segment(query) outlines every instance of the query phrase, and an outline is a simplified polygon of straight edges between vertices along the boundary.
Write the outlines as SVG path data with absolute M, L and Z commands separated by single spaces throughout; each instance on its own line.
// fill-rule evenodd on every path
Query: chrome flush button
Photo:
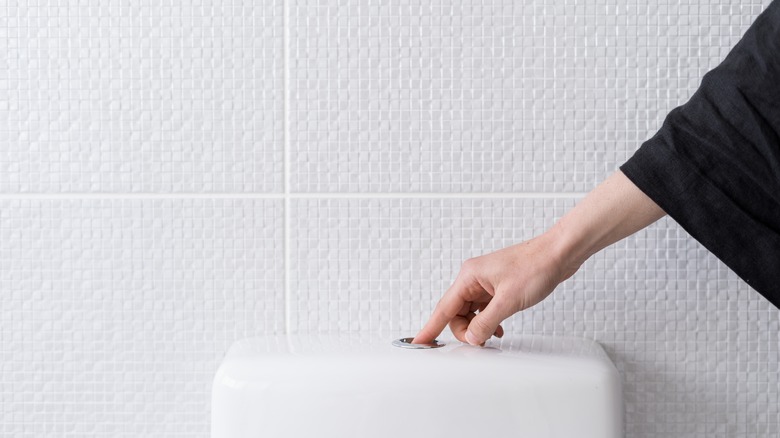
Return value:
M 394 340 L 392 344 L 397 347 L 409 349 L 429 349 L 442 347 L 446 344 L 442 343 L 441 344 L 438 340 L 434 340 L 430 343 L 422 344 L 411 344 L 414 338 L 411 337 L 407 338 L 402 338 Z

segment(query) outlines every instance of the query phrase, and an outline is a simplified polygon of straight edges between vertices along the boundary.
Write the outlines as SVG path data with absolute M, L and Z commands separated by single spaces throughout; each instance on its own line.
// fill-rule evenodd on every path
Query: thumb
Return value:
M 500 323 L 506 318 L 512 314 L 504 300 L 494 297 L 485 309 L 477 314 L 470 322 L 466 332 L 465 337 L 469 344 L 474 345 L 480 345 L 490 338 L 496 331 Z

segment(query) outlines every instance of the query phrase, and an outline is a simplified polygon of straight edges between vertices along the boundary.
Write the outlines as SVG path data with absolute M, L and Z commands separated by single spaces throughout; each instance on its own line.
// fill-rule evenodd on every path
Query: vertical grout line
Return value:
M 290 227 L 290 151 L 289 120 L 289 50 L 289 0 L 283 0 L 283 74 L 284 78 L 283 93 L 283 167 L 283 182 L 284 204 L 283 208 L 284 242 L 284 259 L 283 263 L 284 279 L 284 334 L 289 334 L 291 330 L 290 269 L 290 240 L 291 236 Z

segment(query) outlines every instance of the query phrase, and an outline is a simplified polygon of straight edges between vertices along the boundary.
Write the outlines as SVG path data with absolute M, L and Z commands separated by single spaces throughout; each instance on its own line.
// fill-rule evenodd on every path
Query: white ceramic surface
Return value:
M 540 337 L 508 337 L 500 341 L 489 341 L 484 348 L 474 347 L 443 337 L 446 347 L 427 350 L 409 350 L 391 346 L 392 340 L 403 336 L 373 335 L 309 335 L 269 337 L 239 341 L 228 352 L 215 377 L 212 398 L 212 438 L 259 437 L 285 438 L 290 437 L 457 437 L 616 438 L 622 435 L 622 406 L 620 376 L 598 343 L 584 339 Z

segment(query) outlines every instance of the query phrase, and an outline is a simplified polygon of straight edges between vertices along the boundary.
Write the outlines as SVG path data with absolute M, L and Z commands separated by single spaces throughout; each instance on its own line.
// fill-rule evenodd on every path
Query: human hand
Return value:
M 554 237 L 547 233 L 536 238 L 486 255 L 467 260 L 463 265 L 453 284 L 440 300 L 428 322 L 414 339 L 413 343 L 427 343 L 436 338 L 448 324 L 453 334 L 458 340 L 474 345 L 481 345 L 493 335 L 501 338 L 503 334 L 502 321 L 517 312 L 537 304 L 549 295 L 557 285 L 572 275 L 579 268 L 579 264 L 570 262 L 560 255 Z
M 591 255 L 611 244 L 649 225 L 665 215 L 664 211 L 642 192 L 619 170 L 604 181 L 548 231 L 536 238 L 465 262 L 453 284 L 440 300 L 428 322 L 414 339 L 412 343 L 429 343 L 448 325 L 458 340 L 474 345 L 481 345 L 493 335 L 503 337 L 502 321 L 513 314 L 537 304 L 549 295 L 559 283 L 572 276 Z

